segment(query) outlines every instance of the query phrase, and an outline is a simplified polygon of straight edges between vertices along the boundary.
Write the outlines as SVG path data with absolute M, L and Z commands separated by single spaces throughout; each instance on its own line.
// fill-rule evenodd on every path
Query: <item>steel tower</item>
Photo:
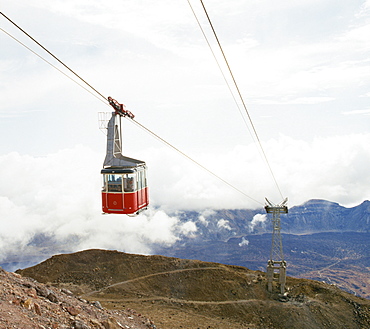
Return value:
M 283 295 L 285 291 L 286 275 L 286 262 L 284 259 L 282 242 L 281 233 L 281 228 L 280 213 L 288 213 L 288 207 L 286 206 L 287 200 L 286 198 L 281 204 L 275 205 L 266 198 L 267 205 L 266 203 L 265 209 L 267 213 L 272 213 L 272 222 L 273 226 L 272 237 L 272 242 L 270 254 L 270 258 L 268 262 L 267 269 L 266 274 L 267 272 L 268 291 L 272 292 L 273 288 L 273 281 L 277 281 L 280 286 L 280 291 Z

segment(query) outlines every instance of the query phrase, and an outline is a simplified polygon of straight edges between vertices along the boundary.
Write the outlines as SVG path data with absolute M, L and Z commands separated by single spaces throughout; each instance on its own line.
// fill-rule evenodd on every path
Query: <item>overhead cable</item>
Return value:
M 190 0 L 187 0 L 190 7 L 199 27 L 203 35 L 212 54 L 221 73 L 233 99 L 249 132 L 253 140 L 253 135 L 246 120 L 241 108 L 240 107 L 229 83 L 228 79 L 227 79 L 214 51 L 200 22 L 191 4 Z
M 260 204 L 262 205 L 264 204 L 260 202 L 248 195 L 238 188 L 233 185 L 204 166 L 183 152 L 150 130 L 144 126 L 134 119 L 131 120 L 134 122 L 143 129 L 145 130 L 162 142 L 176 151 L 186 158 L 194 163 L 198 166 L 224 183 L 238 192 L 242 194 L 255 202 Z
M 283 195 L 280 188 L 273 171 L 268 159 L 261 142 L 254 124 L 248 110 L 235 78 L 225 54 L 216 32 L 214 27 L 211 21 L 210 17 L 202 0 L 200 0 L 202 6 L 208 21 L 223 57 L 229 72 L 238 94 L 248 118 L 254 133 L 255 138 L 256 138 L 264 158 L 271 175 L 276 186 L 281 196 L 283 199 Z M 202 32 L 205 37 L 210 48 L 210 44 L 202 28 Z M 195 16 L 196 15 L 189 1 L 187 0 Z M 199 20 L 197 19 L 199 26 Z
M 68 75 L 43 57 L 33 50 L 16 38 L 2 28 L 0 28 L 0 30 L 6 34 L 21 45 L 38 57 L 45 62 L 51 66 L 62 74 L 69 79 L 91 94 L 91 95 L 95 97 L 101 101 L 105 103 L 104 101 L 89 89 L 84 86 L 75 80 L 73 79 Z
M 103 98 L 106 99 L 108 99 L 98 91 L 87 82 L 80 76 L 74 71 L 64 63 L 60 60 L 52 53 L 35 39 L 19 26 L 4 14 L 5 13 L 0 12 L 0 14 L 16 27 L 21 31 L 33 41 L 38 45 L 45 51 L 62 65 L 66 68 L 77 77 L 87 85 L 99 95 Z
M 242 194 L 257 203 L 262 205 L 264 204 L 251 197 L 238 188 L 233 185 L 204 166 L 165 140 L 151 130 L 147 128 L 136 120 L 131 118 L 132 119 L 127 119 L 133 122 L 138 126 L 171 148 L 179 153 L 210 174 L 238 192 Z M 35 42 L 43 49 L 65 67 L 88 86 L 95 92 L 107 101 L 108 98 L 104 96 L 83 79 L 53 54 L 12 21 L 2 13 L 0 12 L 3 16 L 11 22 L 15 26 L 28 36 L 29 38 Z M 21 42 L 9 33 L 4 30 L 1 27 L 0 30 L 9 36 L 14 40 L 40 58 L 48 64 L 81 87 L 100 100 L 103 101 L 103 100 L 95 95 L 89 90 L 66 74 L 58 68 Z M 109 106 L 105 101 L 104 103 Z

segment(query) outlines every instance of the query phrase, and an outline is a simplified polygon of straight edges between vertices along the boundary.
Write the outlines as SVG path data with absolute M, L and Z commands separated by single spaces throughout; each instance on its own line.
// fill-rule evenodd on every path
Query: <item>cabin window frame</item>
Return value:
M 104 174 L 104 182 L 103 191 L 104 191 L 108 193 L 122 193 L 123 189 L 122 180 L 122 174 L 110 173 L 106 173 L 108 174 Z

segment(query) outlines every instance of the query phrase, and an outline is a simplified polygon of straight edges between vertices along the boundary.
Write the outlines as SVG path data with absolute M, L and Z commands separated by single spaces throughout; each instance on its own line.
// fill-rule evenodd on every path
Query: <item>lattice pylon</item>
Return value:
M 267 213 L 272 213 L 272 225 L 273 223 L 272 241 L 270 254 L 270 258 L 268 262 L 267 269 L 266 274 L 267 272 L 268 291 L 272 292 L 273 288 L 273 280 L 278 281 L 280 287 L 280 291 L 283 295 L 285 291 L 286 275 L 286 263 L 284 259 L 282 240 L 281 233 L 281 226 L 280 213 L 288 213 L 288 209 L 286 205 L 287 199 L 284 200 L 281 204 L 275 205 L 266 199 L 267 203 L 265 207 Z

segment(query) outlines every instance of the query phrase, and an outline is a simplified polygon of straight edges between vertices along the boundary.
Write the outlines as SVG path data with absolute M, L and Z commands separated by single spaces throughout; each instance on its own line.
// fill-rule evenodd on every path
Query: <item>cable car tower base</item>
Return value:
M 281 203 L 277 205 L 272 204 L 269 200 L 266 199 L 267 204 L 265 207 L 266 212 L 272 214 L 272 225 L 273 223 L 272 242 L 270 256 L 268 262 L 266 274 L 267 278 L 268 291 L 271 292 L 273 291 L 273 282 L 277 281 L 280 288 L 280 293 L 284 294 L 285 290 L 286 276 L 286 261 L 284 260 L 282 243 L 281 232 L 281 228 L 280 213 L 288 213 L 288 207 L 286 206 L 287 198 Z

